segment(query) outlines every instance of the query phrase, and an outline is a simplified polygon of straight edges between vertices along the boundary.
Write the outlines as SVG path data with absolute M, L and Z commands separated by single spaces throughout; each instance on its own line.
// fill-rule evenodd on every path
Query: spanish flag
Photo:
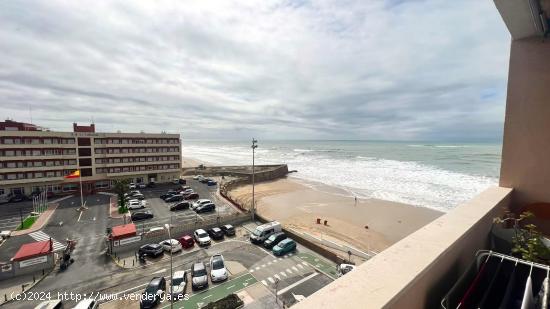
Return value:
M 70 174 L 65 176 L 64 178 L 68 179 L 71 178 L 79 178 L 80 176 L 80 170 L 77 170 L 75 171 Z

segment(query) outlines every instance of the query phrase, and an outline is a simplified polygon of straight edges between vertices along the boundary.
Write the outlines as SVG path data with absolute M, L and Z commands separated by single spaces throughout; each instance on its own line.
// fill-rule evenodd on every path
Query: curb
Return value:
M 40 278 L 33 283 L 24 291 L 15 295 L 16 296 L 12 297 L 6 301 L 0 303 L 0 306 L 2 306 L 12 302 L 16 300 L 15 298 L 23 293 L 25 293 L 29 291 L 30 290 L 44 279 L 50 274 L 51 274 L 56 267 L 54 266 L 53 268 L 46 273 Z

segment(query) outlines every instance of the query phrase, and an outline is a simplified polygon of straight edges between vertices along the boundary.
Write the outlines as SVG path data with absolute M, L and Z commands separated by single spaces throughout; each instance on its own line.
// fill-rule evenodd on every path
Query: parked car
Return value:
M 183 201 L 179 202 L 170 206 L 170 211 L 177 211 L 182 210 L 189 209 L 190 205 L 190 203 L 186 201 Z
M 205 183 L 209 186 L 213 186 L 217 185 L 217 182 L 213 180 L 209 179 L 211 180 L 209 180 Z
M 256 227 L 256 228 L 250 235 L 250 239 L 252 243 L 260 244 L 262 243 L 269 237 L 273 234 L 282 231 L 280 223 L 276 221 L 272 221 Z
M 277 244 L 283 240 L 287 238 L 285 233 L 283 232 L 278 232 L 273 234 L 264 241 L 263 246 L 267 249 L 271 249 Z
M 207 232 L 203 229 L 196 229 L 193 235 L 196 243 L 201 246 L 206 246 L 210 245 L 211 241 L 211 240 Z
M 152 188 L 156 186 L 155 182 L 151 181 L 147 184 L 147 187 Z
M 174 195 L 178 194 L 178 192 L 170 190 L 170 191 L 167 192 L 167 193 L 160 195 L 160 198 L 164 200 L 167 198 L 168 198 Z
M 191 188 L 183 190 L 180 193 L 180 194 L 185 195 L 192 194 L 190 193 L 194 193 L 196 192 L 192 189 Z
M 143 183 L 138 183 L 136 186 L 137 188 L 142 189 L 146 188 L 147 186 L 146 184 L 142 182 Z
M 292 239 L 288 238 L 286 238 L 278 243 L 278 244 L 274 246 L 272 250 L 274 254 L 280 256 L 290 252 L 292 252 L 296 250 L 296 244 Z
M 182 246 L 178 240 L 174 239 L 168 239 L 164 240 L 159 243 L 163 248 L 164 250 L 168 252 L 173 253 L 177 252 L 182 251 Z
M 153 244 L 148 244 L 141 246 L 138 250 L 138 254 L 141 255 L 146 255 L 152 257 L 157 257 L 163 254 L 164 252 L 164 248 L 160 244 L 152 243 Z
M 215 240 L 220 240 L 224 238 L 224 232 L 218 227 L 214 227 L 209 229 L 208 228 L 208 233 L 211 238 Z
M 191 194 L 184 195 L 184 199 L 189 200 L 194 200 L 199 199 L 199 194 L 197 193 L 189 193 Z
M 187 282 L 187 272 L 183 270 L 181 270 L 173 273 L 171 281 L 171 288 L 172 286 L 171 295 L 173 300 L 176 301 L 178 300 L 180 296 L 179 295 L 185 294 L 186 290 Z
M 79 302 L 73 309 L 95 309 L 98 307 L 98 303 L 94 299 L 88 298 L 89 299 L 84 299 Z
M 210 274 L 212 283 L 217 282 L 223 281 L 227 279 L 228 279 L 228 272 L 225 266 L 224 259 L 222 255 L 220 254 L 216 254 L 211 257 L 210 262 Z
M 192 289 L 202 289 L 208 287 L 208 275 L 206 267 L 204 263 L 202 262 L 197 262 L 192 265 L 191 270 L 192 285 Z
M 13 203 L 14 202 L 19 202 L 23 201 L 28 200 L 28 197 L 22 194 L 14 194 L 9 197 L 9 202 Z
M 136 184 L 132 182 L 129 184 L 129 189 L 132 190 L 136 189 Z
M 196 213 L 203 213 L 210 212 L 215 210 L 215 204 L 211 203 L 207 204 L 206 204 L 198 206 L 195 210 Z
M 186 179 L 180 178 L 179 180 L 179 184 L 183 184 L 182 185 L 186 184 Z
M 131 214 L 131 217 L 132 221 L 137 221 L 149 219 L 153 218 L 154 216 L 152 212 L 148 210 L 144 210 L 144 211 L 135 212 Z
M 183 235 L 179 240 L 179 241 L 182 246 L 182 248 L 186 249 L 191 248 L 194 246 L 194 242 L 193 237 L 192 237 L 189 235 Z
M 195 180 L 202 181 L 200 180 L 204 179 L 204 176 L 202 175 L 198 175 L 192 178 Z
M 140 194 L 134 194 L 133 197 L 135 199 L 141 200 L 145 200 L 145 196 L 143 194 L 139 193 Z
M 165 202 L 169 203 L 174 202 L 182 201 L 184 199 L 183 196 L 184 195 L 178 194 L 174 195 L 173 195 L 165 199 Z
M 47 300 L 43 301 L 35 307 L 33 308 L 38 309 L 61 309 L 63 308 L 63 304 L 61 300 L 59 299 L 53 299 L 51 300 Z
M 145 208 L 145 204 L 143 201 L 137 200 L 129 200 L 127 203 L 127 208 L 130 210 L 142 209 Z
M 140 298 L 140 308 L 146 309 L 155 307 L 160 301 L 166 289 L 166 280 L 162 277 L 154 277 L 149 283 L 142 294 Z
M 232 225 L 228 224 L 227 224 L 220 227 L 226 236 L 234 236 L 235 234 L 235 229 Z
M 338 273 L 339 271 L 339 276 L 342 276 L 355 269 L 356 266 L 351 264 L 339 264 L 337 267 Z
M 207 199 L 200 199 L 196 201 L 191 205 L 191 209 L 194 210 L 199 206 L 204 204 L 208 204 L 213 202 Z
M 181 190 L 185 190 L 190 189 L 192 188 L 189 186 L 183 186 L 182 185 Z
M 179 179 L 175 179 L 171 182 L 174 184 L 179 184 Z
M 198 181 L 202 182 L 200 183 L 205 183 L 205 184 L 211 179 L 207 178 L 204 178 L 204 177 Z

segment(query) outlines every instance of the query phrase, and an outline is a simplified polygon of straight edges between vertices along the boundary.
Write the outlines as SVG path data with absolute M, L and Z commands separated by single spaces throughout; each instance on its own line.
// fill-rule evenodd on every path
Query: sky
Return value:
M 504 115 L 510 36 L 491 0 L 396 0 L 276 1 L 266 0 L 228 1 L 49 1 L 0 1 L 0 115 L 5 118 L 34 123 L 55 130 L 71 131 L 73 122 L 84 124 L 94 121 L 98 131 L 149 132 L 181 133 L 183 139 L 333 139 L 394 140 L 501 140 Z

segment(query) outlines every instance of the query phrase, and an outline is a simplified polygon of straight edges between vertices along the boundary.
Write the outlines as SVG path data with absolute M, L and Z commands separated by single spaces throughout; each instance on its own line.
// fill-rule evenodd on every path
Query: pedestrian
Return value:
M 357 206 L 357 196 L 354 197 L 355 202 L 355 206 Z

